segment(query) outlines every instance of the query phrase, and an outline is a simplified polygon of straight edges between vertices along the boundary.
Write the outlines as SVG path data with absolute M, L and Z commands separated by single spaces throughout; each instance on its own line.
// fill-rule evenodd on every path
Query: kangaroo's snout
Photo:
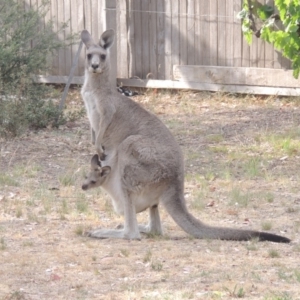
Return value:
M 91 65 L 94 71 L 95 70 L 99 67 L 99 64 L 93 64 Z
M 82 190 L 87 190 L 88 189 L 88 185 L 87 184 L 83 184 L 82 186 Z

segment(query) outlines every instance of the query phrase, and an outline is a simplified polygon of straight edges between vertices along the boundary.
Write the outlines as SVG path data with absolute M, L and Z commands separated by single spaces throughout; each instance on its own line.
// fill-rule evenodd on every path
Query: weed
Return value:
M 152 262 L 151 265 L 152 270 L 157 271 L 161 271 L 163 267 L 163 264 L 161 262 L 155 261 L 156 262 Z
M 262 173 L 260 165 L 261 165 L 261 160 L 257 157 L 253 157 L 249 159 L 248 159 L 245 164 L 244 166 L 246 175 L 250 178 L 254 178 L 260 176 Z
M 32 211 L 28 211 L 27 216 L 28 220 L 32 222 L 40 223 L 39 217 Z
M 68 209 L 68 204 L 66 200 L 67 199 L 63 199 L 63 201 L 61 203 L 61 208 L 60 213 L 63 214 L 68 214 L 69 210 Z
M 286 154 L 290 156 L 297 154 L 300 150 L 300 143 L 298 134 L 296 134 L 292 131 L 291 131 L 284 134 L 275 134 L 268 136 L 264 137 L 271 145 L 274 149 L 276 151 L 280 151 L 284 154 Z
M 23 246 L 26 247 L 31 247 L 35 244 L 31 241 L 25 241 L 24 243 L 23 241 Z
M 262 224 L 262 229 L 266 231 L 271 230 L 272 226 L 272 223 L 269 221 L 264 221 Z
M 19 182 L 12 177 L 11 175 L 7 174 L 1 172 L 0 175 L 0 185 L 3 186 L 7 185 L 8 186 L 19 186 Z
M 268 193 L 265 193 L 264 197 L 267 202 L 269 203 L 273 203 L 274 201 L 274 194 L 270 192 L 266 192 Z
M 264 300 L 293 300 L 293 297 L 291 296 L 286 292 L 281 292 L 283 293 L 277 293 L 270 296 L 265 297 Z
M 59 177 L 59 182 L 64 186 L 70 186 L 74 185 L 75 181 L 74 176 L 74 174 L 66 173 L 68 174 L 65 174 Z
M 12 293 L 8 296 L 3 299 L 12 300 L 22 300 L 29 299 L 20 291 L 16 291 Z
M 245 289 L 244 291 L 243 287 L 238 288 L 238 287 L 236 284 L 233 291 L 228 291 L 230 290 L 226 289 L 229 293 L 231 297 L 242 298 L 245 296 Z
M 273 249 L 269 249 L 268 254 L 269 257 L 272 258 L 276 258 L 280 257 L 280 256 L 277 250 Z
M 84 234 L 84 229 L 83 225 L 80 224 L 76 226 L 75 231 L 76 235 L 81 236 Z
M 257 282 L 261 282 L 262 280 L 259 274 L 254 272 L 251 272 L 253 278 L 256 279 Z
M 5 250 L 7 247 L 6 243 L 3 237 L 1 237 L 0 242 L 0 250 Z
M 258 239 L 252 239 L 251 241 L 246 244 L 246 249 L 250 251 L 257 251 L 258 249 Z
M 212 135 L 208 135 L 206 138 L 207 141 L 211 143 L 219 143 L 223 141 L 224 140 L 224 136 L 221 134 L 210 134 Z
M 299 209 L 298 208 L 289 206 L 288 208 L 287 206 L 286 212 L 289 213 L 295 213 L 299 211 Z
M 193 202 L 192 200 L 191 207 L 194 209 L 199 210 L 203 210 L 205 208 L 206 204 L 205 199 L 206 201 L 206 193 L 205 193 L 201 190 L 199 191 L 198 191 L 194 197 Z
M 227 154 L 229 151 L 227 147 L 223 145 L 216 145 L 212 146 L 209 146 L 209 150 L 214 153 Z
M 295 270 L 294 273 L 296 279 L 300 284 L 300 271 L 299 270 Z
M 120 251 L 123 256 L 128 257 L 129 256 L 129 252 L 128 249 L 121 249 Z
M 81 213 L 86 213 L 88 210 L 88 205 L 87 201 L 83 200 L 84 199 L 80 199 L 76 201 L 76 209 Z
M 250 194 L 248 193 L 243 193 L 239 188 L 235 187 L 231 190 L 230 195 L 231 200 L 230 204 L 235 205 L 237 205 L 241 207 L 247 207 L 249 203 L 250 198 Z
M 145 263 L 150 262 L 152 257 L 152 253 L 150 249 L 148 249 L 143 259 L 144 264 Z
M 17 207 L 16 212 L 16 217 L 19 218 L 23 215 L 22 207 Z

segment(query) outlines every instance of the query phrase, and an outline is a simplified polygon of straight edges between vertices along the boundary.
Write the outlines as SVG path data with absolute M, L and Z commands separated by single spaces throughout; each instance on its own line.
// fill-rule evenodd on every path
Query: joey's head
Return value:
M 90 172 L 87 176 L 82 186 L 82 190 L 87 190 L 93 188 L 101 186 L 110 172 L 111 172 L 111 168 L 112 167 L 108 166 L 101 167 L 101 162 L 97 154 L 96 154 L 92 157 L 91 162 L 91 168 Z
M 86 48 L 86 69 L 91 73 L 99 74 L 109 69 L 110 64 L 109 60 L 109 56 L 108 49 L 113 45 L 115 33 L 113 29 L 109 29 L 102 33 L 98 43 L 95 43 L 89 32 L 86 30 L 81 31 L 81 41 L 85 44 Z

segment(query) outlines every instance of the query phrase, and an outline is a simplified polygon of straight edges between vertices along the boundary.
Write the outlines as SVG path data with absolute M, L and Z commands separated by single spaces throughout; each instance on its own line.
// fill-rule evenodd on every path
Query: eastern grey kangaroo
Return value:
M 97 154 L 92 157 L 91 162 L 91 170 L 85 181 L 82 186 L 83 191 L 84 190 L 88 190 L 88 189 L 101 186 L 106 179 L 111 170 L 111 167 L 109 166 L 102 167 L 101 162 L 99 159 Z
M 116 238 L 137 239 L 141 238 L 140 232 L 148 232 L 158 234 L 162 234 L 158 205 L 161 203 L 177 224 L 190 235 L 196 238 L 231 240 L 248 240 L 255 238 L 276 242 L 289 243 L 290 239 L 277 235 L 258 231 L 208 226 L 197 219 L 188 212 L 184 197 L 184 171 L 183 156 L 180 148 L 171 133 L 163 123 L 155 116 L 130 99 L 118 93 L 115 87 L 110 85 L 109 76 L 110 69 L 109 50 L 114 40 L 114 30 L 107 30 L 102 34 L 98 43 L 94 42 L 88 31 L 84 30 L 81 34 L 81 38 L 87 49 L 86 54 L 85 77 L 82 93 L 92 130 L 92 140 L 99 155 L 92 159 L 91 172 L 83 185 L 89 188 L 97 185 L 97 174 L 94 167 L 100 164 L 96 160 L 100 157 L 102 166 L 111 166 L 110 172 L 100 186 L 111 196 L 114 208 L 117 213 L 124 215 L 125 222 L 123 229 L 98 229 L 88 232 L 89 236 L 97 238 Z M 141 212 L 149 208 L 149 226 L 139 228 L 135 214 Z M 90 184 L 89 180 L 95 183 Z

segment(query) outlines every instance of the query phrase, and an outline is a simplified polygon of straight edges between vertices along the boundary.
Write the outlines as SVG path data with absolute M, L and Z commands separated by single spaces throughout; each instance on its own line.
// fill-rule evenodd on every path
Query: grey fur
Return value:
M 82 93 L 92 130 L 92 141 L 95 145 L 100 158 L 105 160 L 101 162 L 103 166 L 111 166 L 111 171 L 103 182 L 101 182 L 101 186 L 111 196 L 114 208 L 117 213 L 124 215 L 125 223 L 123 229 L 99 229 L 89 232 L 90 237 L 101 238 L 115 238 L 140 239 L 140 231 L 162 233 L 158 208 L 159 202 L 163 205 L 174 220 L 182 229 L 195 238 L 234 240 L 248 240 L 257 236 L 260 240 L 268 240 L 278 242 L 290 242 L 287 238 L 272 234 L 255 231 L 216 227 L 206 225 L 194 217 L 188 212 L 184 197 L 184 171 L 183 156 L 180 148 L 171 133 L 163 123 L 155 116 L 130 99 L 118 93 L 115 88 L 110 85 L 109 76 L 110 65 L 108 52 L 114 38 L 114 32 L 110 30 L 103 33 L 98 44 L 94 43 L 92 38 L 87 31 L 82 31 L 82 40 L 86 45 L 88 58 L 86 59 L 85 78 Z M 150 220 L 148 227 L 139 227 L 137 223 L 136 214 L 150 208 Z M 93 176 L 93 161 L 92 168 L 89 176 Z

